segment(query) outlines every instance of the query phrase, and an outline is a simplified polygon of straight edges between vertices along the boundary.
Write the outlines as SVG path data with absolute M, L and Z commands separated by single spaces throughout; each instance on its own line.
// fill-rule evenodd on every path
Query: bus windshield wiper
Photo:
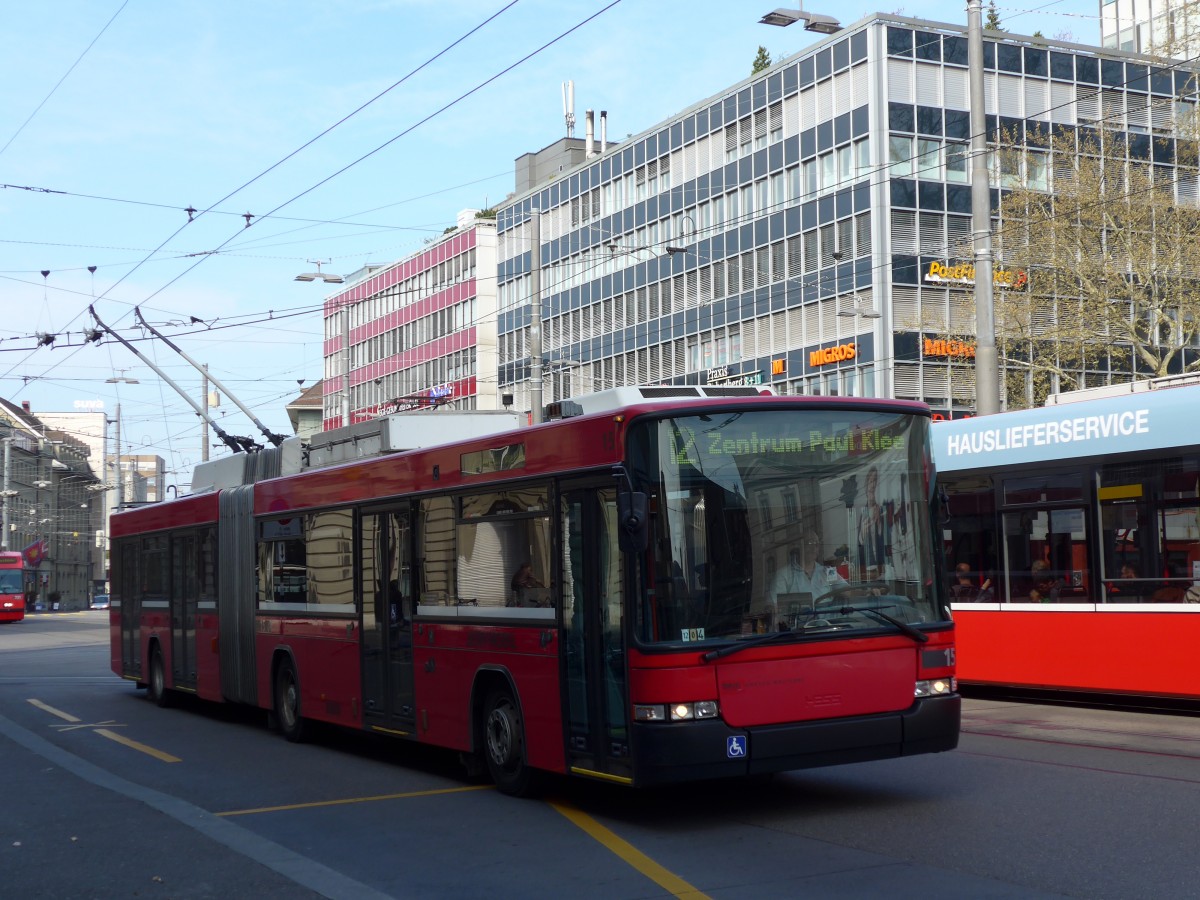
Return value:
M 791 631 L 790 629 L 771 632 L 758 636 L 753 639 L 706 652 L 701 657 L 702 661 L 709 662 L 719 658 L 727 656 L 750 647 L 763 645 L 788 636 L 794 637 L 798 636 L 797 632 Z
M 929 642 L 929 635 L 907 623 L 883 612 L 878 607 L 860 606 L 844 606 L 831 610 L 842 615 L 849 615 L 855 613 L 862 613 L 894 626 L 907 636 L 919 643 Z

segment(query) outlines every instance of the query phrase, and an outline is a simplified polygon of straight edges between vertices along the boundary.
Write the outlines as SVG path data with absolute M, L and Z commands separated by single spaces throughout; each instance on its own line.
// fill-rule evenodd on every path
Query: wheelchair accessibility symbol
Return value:
M 741 758 L 747 756 L 747 738 L 743 735 L 733 736 L 727 738 L 727 756 L 730 758 Z

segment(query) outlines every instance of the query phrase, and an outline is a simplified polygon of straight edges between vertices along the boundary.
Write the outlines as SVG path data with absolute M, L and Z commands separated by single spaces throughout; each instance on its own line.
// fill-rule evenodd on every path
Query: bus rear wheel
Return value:
M 523 723 L 518 706 L 508 689 L 494 689 L 488 695 L 482 719 L 483 753 L 491 778 L 501 792 L 514 796 L 527 796 L 532 792 L 534 784 L 533 771 L 526 763 Z
M 152 651 L 149 666 L 149 677 L 147 685 L 147 698 L 163 709 L 172 705 L 172 692 L 165 687 L 165 667 L 160 649 L 156 645 Z
M 299 742 L 304 739 L 306 728 L 301 709 L 300 692 L 294 666 L 290 660 L 285 660 L 280 665 L 276 674 L 274 686 L 274 711 L 279 730 L 289 742 Z

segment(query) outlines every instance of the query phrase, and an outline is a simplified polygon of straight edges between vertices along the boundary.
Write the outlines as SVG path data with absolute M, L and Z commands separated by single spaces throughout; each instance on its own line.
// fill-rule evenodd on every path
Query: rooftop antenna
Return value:
M 166 344 L 199 372 L 235 403 L 238 407 L 255 425 L 266 438 L 275 446 L 279 446 L 283 440 L 283 436 L 273 433 L 245 406 L 209 371 L 190 357 L 178 346 L 154 328 L 148 324 L 140 312 L 140 308 L 135 307 L 134 312 L 138 323 Z
M 567 138 L 573 138 L 574 134 L 575 119 L 574 108 L 574 85 L 573 80 L 569 80 L 562 83 L 562 97 L 564 118 L 566 123 Z

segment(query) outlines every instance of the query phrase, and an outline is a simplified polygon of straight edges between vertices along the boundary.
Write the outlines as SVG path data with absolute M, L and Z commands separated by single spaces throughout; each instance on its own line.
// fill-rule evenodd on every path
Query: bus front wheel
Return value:
M 290 660 L 285 660 L 280 665 L 275 677 L 274 694 L 275 717 L 280 731 L 289 742 L 301 742 L 305 734 L 305 724 L 302 716 L 299 686 L 294 667 Z
M 149 667 L 150 671 L 147 686 L 147 699 L 152 700 L 160 707 L 165 708 L 171 706 L 172 696 L 165 684 L 165 668 L 161 651 L 157 645 L 152 650 Z
M 484 745 L 484 755 L 490 776 L 500 791 L 513 796 L 524 796 L 530 794 L 533 784 L 533 773 L 525 760 L 525 742 L 522 718 L 517 704 L 508 689 L 495 689 L 489 693 L 484 707 L 482 732 Z

